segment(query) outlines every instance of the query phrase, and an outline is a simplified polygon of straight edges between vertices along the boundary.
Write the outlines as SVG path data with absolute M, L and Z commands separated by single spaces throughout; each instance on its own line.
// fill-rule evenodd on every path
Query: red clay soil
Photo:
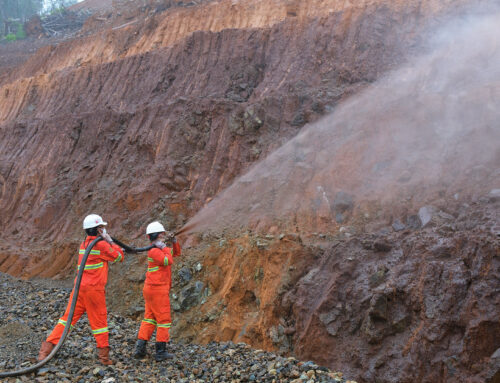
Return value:
M 497 382 L 500 375 L 498 352 L 500 337 L 498 281 L 500 277 L 500 257 L 498 211 L 500 203 L 498 199 L 478 202 L 468 206 L 459 203 L 446 205 L 453 214 L 437 215 L 424 229 L 395 232 L 388 230 L 377 233 L 351 235 L 342 232 L 334 236 L 285 234 L 273 236 L 246 235 L 233 240 L 221 239 L 213 240 L 200 259 L 203 264 L 202 272 L 195 274 L 195 279 L 204 282 L 206 304 L 175 314 L 176 332 L 189 341 L 231 340 L 248 342 L 256 347 L 279 350 L 344 372 L 348 376 L 362 382 Z M 174 282 L 176 298 L 182 296 L 183 282 L 179 277 Z
M 58 43 L 59 39 L 55 38 L 51 39 L 43 38 L 44 39 L 30 38 L 18 40 L 15 42 L 4 42 L 0 43 L 0 84 L 13 72 L 17 70 L 19 66 L 23 64 L 41 48 L 45 46 Z
M 44 48 L 4 82 L 0 91 L 1 150 L 2 220 L 8 240 L 23 244 L 27 238 L 50 245 L 55 242 L 79 239 L 81 215 L 90 210 L 101 211 L 119 229 L 134 237 L 142 233 L 142 225 L 159 214 L 177 227 L 252 164 L 293 136 L 307 122 L 316 120 L 341 99 L 363 87 L 403 58 L 395 36 L 401 25 L 391 18 L 403 17 L 383 4 L 380 8 L 369 6 L 307 19 L 290 16 L 285 21 L 254 18 L 256 27 L 262 21 L 263 28 L 224 29 L 219 32 L 199 31 L 183 39 L 172 38 L 174 45 L 130 56 L 127 49 L 147 49 L 146 45 L 129 40 L 130 30 L 119 30 Z M 363 58 L 349 36 L 359 30 L 356 40 L 366 41 Z M 386 20 L 386 12 L 392 12 L 390 20 L 376 24 L 373 19 Z M 184 36 L 187 32 L 174 30 L 171 34 Z M 214 10 L 210 17 L 215 18 L 221 14 Z M 382 46 L 386 48 L 383 55 L 377 54 Z M 341 58 L 340 62 L 331 61 L 333 56 Z M 19 158 L 19 148 L 24 148 L 23 156 Z M 419 17 L 415 16 L 413 23 L 417 27 Z M 312 35 L 318 42 L 311 46 Z M 375 26 L 385 31 L 375 33 Z M 367 62 L 365 56 L 374 58 Z
M 144 245 L 144 228 L 150 221 L 159 219 L 172 229 L 180 228 L 204 206 L 256 163 L 294 137 L 305 124 L 317 121 L 350 96 L 360 94 L 384 74 L 406 62 L 419 49 L 429 26 L 435 27 L 468 2 L 412 1 L 279 1 L 222 0 L 191 7 L 128 9 L 129 14 L 118 16 L 114 7 L 108 23 L 91 16 L 80 38 L 43 48 L 17 68 L 0 76 L 0 271 L 23 277 L 67 278 L 74 274 L 74 250 L 82 237 L 82 217 L 93 212 L 103 215 L 113 235 Z M 421 197 L 407 202 L 402 194 L 393 210 L 390 201 L 373 201 L 363 206 L 343 194 L 326 195 L 333 205 L 325 205 L 321 192 L 310 210 L 287 222 L 251 221 L 240 231 L 221 227 L 214 233 L 203 232 L 181 236 L 185 255 L 175 267 L 173 307 L 188 289 L 203 286 L 195 307 L 176 307 L 174 337 L 191 341 L 233 340 L 308 358 L 346 372 L 359 381 L 417 382 L 500 381 L 499 294 L 498 196 L 487 192 L 496 187 L 497 156 L 484 166 L 468 169 L 471 183 L 461 182 L 459 191 L 437 188 L 408 190 Z M 144 257 L 128 256 L 126 271 L 112 271 L 110 278 L 110 307 L 140 317 Z M 359 181 L 356 155 L 370 142 L 358 142 L 343 154 L 342 172 Z M 432 202 L 432 219 L 423 229 L 417 208 Z M 177 271 L 187 266 L 193 274 L 191 282 L 182 281 Z M 295 186 L 301 182 L 299 170 L 294 174 Z M 393 165 L 376 162 L 376 170 Z M 494 102 L 495 87 L 488 93 Z

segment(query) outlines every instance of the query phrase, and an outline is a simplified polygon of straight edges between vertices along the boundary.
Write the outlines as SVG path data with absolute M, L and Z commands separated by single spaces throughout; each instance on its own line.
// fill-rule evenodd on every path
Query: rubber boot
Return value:
M 45 341 L 43 342 L 42 342 L 38 357 L 38 361 L 41 361 L 45 359 L 51 352 L 54 348 L 55 346 L 54 344 L 50 342 Z
M 159 362 L 160 361 L 167 359 L 171 359 L 175 356 L 174 355 L 167 352 L 166 349 L 166 342 L 156 342 L 155 346 L 156 350 L 155 356 L 155 360 Z
M 99 348 L 97 349 L 98 351 L 99 362 L 104 365 L 112 365 L 113 363 L 114 362 L 109 359 L 109 352 L 110 348 L 108 347 L 102 347 L 104 348 Z
M 137 359 L 140 359 L 146 356 L 146 348 L 147 342 L 146 340 L 138 339 L 136 343 L 135 353 L 134 353 L 133 357 Z

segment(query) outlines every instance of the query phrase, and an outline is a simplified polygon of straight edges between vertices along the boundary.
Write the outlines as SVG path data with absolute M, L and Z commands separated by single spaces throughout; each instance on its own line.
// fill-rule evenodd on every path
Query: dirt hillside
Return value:
M 383 79 L 402 66 L 401 84 L 412 79 L 414 57 L 431 54 L 423 79 L 440 70 L 426 43 L 439 26 L 468 14 L 494 14 L 498 9 L 493 1 L 380 0 L 350 1 L 221 0 L 183 2 L 149 1 L 134 5 L 127 1 L 79 3 L 94 12 L 75 39 L 43 47 L 27 57 L 12 59 L 0 76 L 0 271 L 19 277 L 66 279 L 74 274 L 75 249 L 82 237 L 81 222 L 86 213 L 100 213 L 109 223 L 112 235 L 145 246 L 144 230 L 148 222 L 159 219 L 174 230 L 195 221 L 204 207 L 216 206 L 203 222 L 205 229 L 194 229 L 180 236 L 185 254 L 174 268 L 174 334 L 180 340 L 208 343 L 212 340 L 246 342 L 253 346 L 313 360 L 361 381 L 413 382 L 500 381 L 499 245 L 500 155 L 495 145 L 498 135 L 499 76 L 493 72 L 470 92 L 467 80 L 456 75 L 457 89 L 468 91 L 467 102 L 483 112 L 478 120 L 463 112 L 458 119 L 468 128 L 477 124 L 477 131 L 463 130 L 457 135 L 435 138 L 436 127 L 429 115 L 441 116 L 449 96 L 436 81 L 422 82 L 407 94 Z M 141 292 L 146 256 L 129 256 L 125 268 L 111 272 L 109 307 L 136 320 L 141 317 Z M 364 117 L 361 123 L 344 117 L 353 101 L 361 116 L 368 96 L 387 107 Z M 272 164 L 277 171 L 239 179 L 257 164 Z M 402 99 L 409 100 L 423 88 L 434 98 L 415 99 L 415 106 L 399 108 Z M 491 40 L 490 54 L 482 56 L 485 68 L 492 68 L 499 47 Z M 393 128 L 409 116 L 410 142 Z M 301 151 L 305 130 L 312 126 L 314 145 Z M 390 193 L 380 186 L 385 173 L 395 174 Z M 224 199 L 224 191 L 236 180 L 241 189 L 231 192 L 240 198 Z M 282 146 L 291 141 L 293 156 L 279 157 Z M 411 154 L 414 142 L 426 158 L 415 162 Z M 483 155 L 470 157 L 459 155 L 479 146 Z M 323 136 L 315 127 L 328 126 L 334 135 Z M 286 215 L 263 214 L 283 207 Z M 439 171 L 426 171 L 439 162 Z M 249 219 L 231 221 L 240 215 Z M 385 91 L 374 91 L 381 83 Z

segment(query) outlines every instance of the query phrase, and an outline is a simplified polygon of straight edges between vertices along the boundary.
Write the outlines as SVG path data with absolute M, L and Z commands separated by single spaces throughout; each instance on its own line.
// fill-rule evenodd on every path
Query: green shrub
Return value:
M 65 13 L 66 9 L 64 6 L 59 6 L 61 7 L 55 7 L 50 10 L 49 15 L 60 14 Z
M 12 33 L 8 33 L 10 34 L 6 35 L 6 37 L 5 37 L 7 41 L 11 42 L 12 41 L 16 41 L 17 38 L 15 37 L 17 36 Z
M 15 39 L 22 39 L 26 38 L 26 31 L 25 33 L 23 25 L 22 23 L 18 23 L 17 29 L 15 37 L 17 38 Z

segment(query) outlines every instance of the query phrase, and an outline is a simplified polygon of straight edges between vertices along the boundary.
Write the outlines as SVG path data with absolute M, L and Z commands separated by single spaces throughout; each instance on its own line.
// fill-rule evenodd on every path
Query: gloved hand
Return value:
M 175 239 L 175 235 L 174 233 L 170 231 L 166 231 L 165 234 L 167 242 L 168 241 L 172 241 L 174 237 Z
M 104 227 L 100 229 L 99 230 L 99 234 L 106 242 L 110 244 L 113 243 L 113 239 L 112 241 L 111 237 L 106 230 L 106 228 Z
M 110 235 L 106 233 L 105 233 L 101 234 L 101 235 L 105 241 L 109 243 L 109 244 L 113 243 L 113 241 Z
M 157 240 L 159 241 L 154 242 L 154 244 L 157 248 L 162 249 L 166 247 L 166 244 L 164 242 Z

